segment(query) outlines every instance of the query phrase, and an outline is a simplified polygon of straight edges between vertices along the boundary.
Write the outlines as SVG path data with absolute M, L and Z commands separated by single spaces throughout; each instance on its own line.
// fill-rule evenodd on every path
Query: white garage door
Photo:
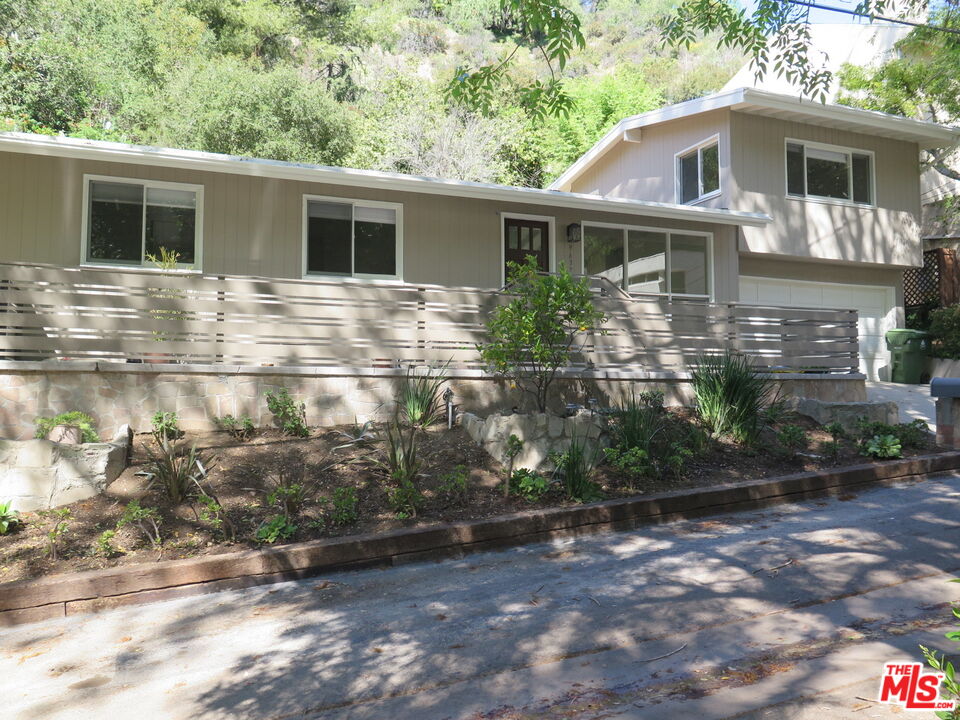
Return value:
M 842 284 L 749 277 L 740 277 L 740 301 L 746 303 L 764 305 L 835 309 L 853 309 L 858 310 L 860 342 L 860 367 L 869 379 L 889 379 L 889 354 L 886 348 L 884 338 L 886 331 L 896 327 L 895 289 L 889 286 L 846 285 Z

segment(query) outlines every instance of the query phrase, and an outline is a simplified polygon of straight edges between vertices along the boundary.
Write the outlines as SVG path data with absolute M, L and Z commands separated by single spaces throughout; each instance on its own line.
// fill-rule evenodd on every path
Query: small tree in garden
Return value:
M 508 304 L 498 307 L 487 324 L 490 341 L 477 347 L 491 371 L 512 379 L 523 390 L 534 396 L 540 413 L 546 411 L 548 392 L 558 370 L 569 365 L 576 348 L 578 338 L 596 329 L 606 321 L 606 315 L 594 307 L 588 281 L 574 279 L 563 265 L 555 275 L 541 274 L 533 257 L 528 256 L 525 263 L 508 262 L 510 290 L 515 296 Z

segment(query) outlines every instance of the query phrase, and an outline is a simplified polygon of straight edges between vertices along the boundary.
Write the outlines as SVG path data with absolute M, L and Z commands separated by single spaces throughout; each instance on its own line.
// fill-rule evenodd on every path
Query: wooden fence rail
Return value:
M 476 346 L 485 340 L 485 323 L 493 307 L 510 299 L 507 293 L 468 288 L 341 281 L 292 280 L 9 264 L 0 266 L 0 357 L 17 360 L 60 358 L 132 361 L 155 360 L 204 364 L 381 367 L 448 362 L 459 368 L 482 368 Z M 858 371 L 857 315 L 855 311 L 766 307 L 662 298 L 632 298 L 597 294 L 595 302 L 609 317 L 603 332 L 588 336 L 577 358 L 578 366 L 600 370 L 685 370 L 700 354 L 735 349 L 752 357 L 759 368 L 840 373 Z

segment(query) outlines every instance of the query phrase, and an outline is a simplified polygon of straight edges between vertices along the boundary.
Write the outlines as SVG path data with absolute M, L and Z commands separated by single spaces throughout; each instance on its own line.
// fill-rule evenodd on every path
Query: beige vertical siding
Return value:
M 791 256 L 904 266 L 923 264 L 918 222 L 920 210 L 919 153 L 917 144 L 733 111 L 730 118 L 733 178 L 730 209 L 764 212 L 774 218 L 774 224 L 763 228 L 743 228 L 741 249 L 753 253 L 772 253 Z M 786 197 L 785 162 L 785 138 L 806 140 L 875 152 L 876 209 L 811 201 Z
M 675 187 L 675 154 L 714 135 L 720 135 L 721 196 L 702 202 L 705 207 L 727 207 L 730 161 L 729 110 L 724 109 L 643 128 L 640 142 L 619 142 L 572 184 L 571 191 L 662 202 L 677 202 Z
M 84 174 L 198 184 L 204 187 L 202 271 L 209 273 L 295 278 L 302 277 L 302 213 L 304 194 L 395 202 L 403 205 L 403 279 L 408 282 L 492 288 L 501 286 L 501 212 L 549 216 L 556 220 L 556 260 L 577 272 L 581 272 L 581 246 L 565 241 L 568 223 L 592 221 L 714 232 L 717 300 L 735 298 L 737 250 L 735 233 L 731 227 L 693 222 L 677 222 L 613 213 L 600 213 L 516 203 L 508 203 L 216 173 L 0 152 L 0 262 L 31 262 L 70 266 L 80 264 L 83 181 Z

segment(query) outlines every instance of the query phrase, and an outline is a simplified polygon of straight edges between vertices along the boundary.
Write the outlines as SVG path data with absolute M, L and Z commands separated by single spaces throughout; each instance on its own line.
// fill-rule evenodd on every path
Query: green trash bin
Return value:
M 925 363 L 930 347 L 930 341 L 928 333 L 910 329 L 895 329 L 887 332 L 885 337 L 887 349 L 891 352 L 892 365 L 891 372 L 891 380 L 896 383 L 913 384 L 920 384 L 925 368 Z

